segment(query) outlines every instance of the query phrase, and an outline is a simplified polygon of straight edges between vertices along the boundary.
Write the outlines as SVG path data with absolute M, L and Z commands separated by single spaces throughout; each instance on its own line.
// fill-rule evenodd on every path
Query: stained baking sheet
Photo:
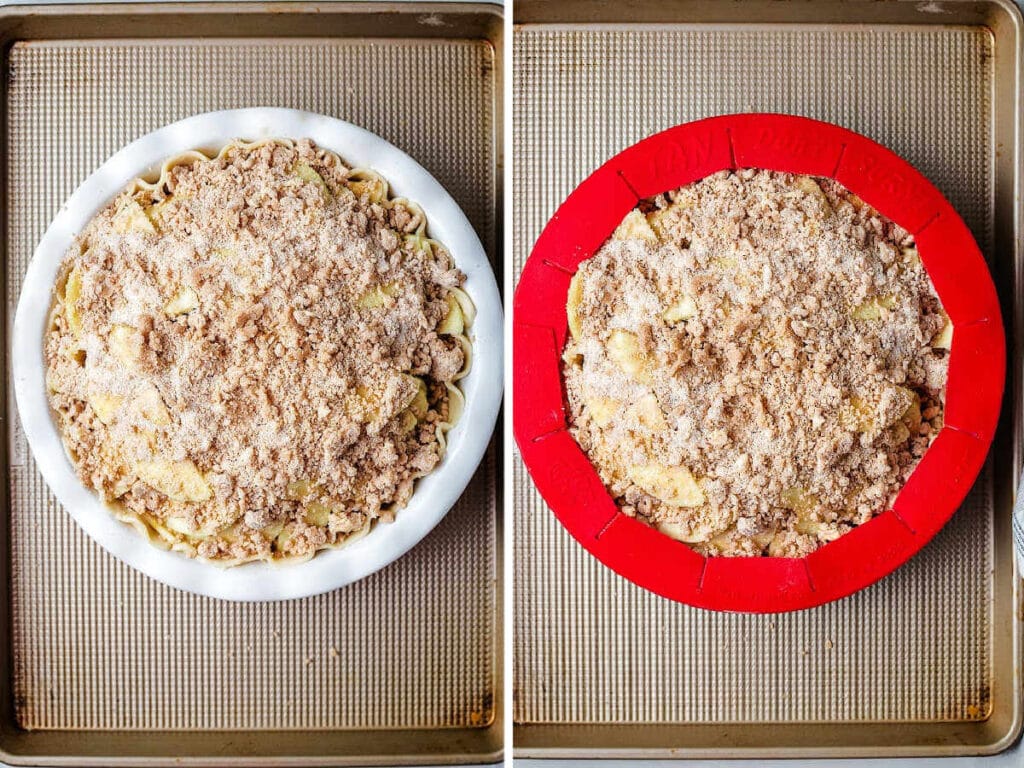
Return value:
M 1014 739 L 1021 726 L 1020 621 L 1008 520 L 1019 448 L 1019 412 L 1010 406 L 985 470 L 964 506 L 935 540 L 903 569 L 851 598 L 806 612 L 772 616 L 715 614 L 672 603 L 634 586 L 594 560 L 561 528 L 516 460 L 514 483 L 513 713 L 517 756 L 724 756 L 984 753 L 998 750 Z M 607 158 L 651 133 L 688 120 L 740 111 L 787 112 L 832 121 L 874 138 L 909 159 L 944 192 L 968 223 L 993 268 L 1013 345 L 1020 322 L 1017 218 L 1020 15 L 1009 3 L 720 3 L 682 4 L 546 3 L 525 0 L 517 5 L 513 47 L 513 245 L 517 273 L 545 222 L 575 185 Z
M 9 397 L 7 407 L 6 582 L 2 588 L 6 635 L 0 747 L 9 763 L 138 761 L 291 760 L 299 763 L 481 761 L 497 758 L 501 747 L 499 455 L 494 446 L 461 501 L 427 539 L 393 565 L 355 585 L 320 597 L 290 602 L 239 605 L 190 595 L 158 584 L 117 562 L 92 542 L 52 498 L 32 462 Z M 496 242 L 500 187 L 500 9 L 492 5 L 360 4 L 296 5 L 283 7 L 257 4 L 80 6 L 0 10 L 0 29 L 5 36 L 3 117 L 6 293 L 9 326 L 25 266 L 49 221 L 74 188 L 109 155 L 141 134 L 186 116 L 215 109 L 269 105 L 305 109 L 350 120 L 406 150 L 440 180 L 464 208 L 498 270 L 501 264 Z

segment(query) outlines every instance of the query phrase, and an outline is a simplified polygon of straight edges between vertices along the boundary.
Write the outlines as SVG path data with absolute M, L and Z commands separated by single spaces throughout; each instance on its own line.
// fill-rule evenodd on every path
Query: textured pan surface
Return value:
M 978 721 L 991 715 L 993 675 L 1012 676 L 1012 669 L 994 669 L 994 631 L 1006 635 L 1009 615 L 994 623 L 993 469 L 991 459 L 966 503 L 933 542 L 903 569 L 851 598 L 810 611 L 776 616 L 714 614 L 672 603 L 630 584 L 586 553 L 555 520 L 516 459 L 514 487 L 514 721 L 520 725 L 559 724 L 567 727 L 530 741 L 527 750 L 557 748 L 572 724 L 639 724 Z M 516 28 L 514 42 L 514 255 L 517 274 L 547 219 L 576 184 L 613 154 L 657 130 L 706 116 L 739 111 L 791 112 L 838 123 L 880 141 L 913 163 L 940 188 L 967 222 L 990 262 L 994 257 L 992 36 L 980 27 L 765 27 L 524 24 Z M 626 729 L 610 739 L 626 749 L 656 746 L 658 742 L 635 743 Z M 700 741 L 727 750 L 733 739 L 725 732 Z M 776 737 L 764 736 L 763 746 L 781 747 Z
M 92 543 L 50 496 L 15 426 L 10 441 L 11 602 L 15 712 L 19 724 L 30 729 L 343 729 L 473 727 L 489 723 L 494 710 L 496 609 L 496 476 L 493 450 L 458 505 L 422 543 L 390 567 L 353 586 L 320 597 L 286 603 L 242 605 L 206 599 L 169 589 L 120 564 Z M 82 178 L 133 138 L 180 118 L 208 110 L 260 105 L 295 107 L 341 117 L 373 131 L 407 151 L 440 180 L 463 207 L 493 259 L 495 194 L 493 49 L 484 41 L 186 41 L 176 42 L 18 43 L 11 52 L 8 100 L 8 308 L 12 314 L 25 265 L 50 219 Z

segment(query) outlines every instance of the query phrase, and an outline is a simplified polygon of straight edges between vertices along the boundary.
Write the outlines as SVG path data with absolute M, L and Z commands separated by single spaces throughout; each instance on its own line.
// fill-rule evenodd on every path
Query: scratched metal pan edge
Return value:
M 1020 357 L 1024 307 L 1016 298 L 1024 288 L 1024 271 L 1020 270 L 1021 98 L 1022 19 L 1019 8 L 1009 0 L 940 2 L 926 5 L 895 0 L 873 3 L 840 0 L 814 3 L 729 2 L 633 3 L 626 12 L 619 3 L 603 2 L 519 0 L 514 7 L 514 88 L 524 88 L 524 62 L 539 55 L 537 47 L 523 56 L 519 36 L 529 32 L 552 39 L 562 34 L 579 44 L 593 33 L 621 32 L 636 39 L 654 27 L 727 35 L 731 30 L 818 30 L 826 37 L 834 30 L 900 29 L 909 35 L 920 26 L 973 29 L 991 37 L 991 152 L 986 158 L 992 169 L 992 232 L 987 250 L 1006 320 L 1011 365 L 999 430 L 989 458 L 992 486 L 990 621 L 991 654 L 990 709 L 976 720 L 747 721 L 743 722 L 690 719 L 673 722 L 615 721 L 613 717 L 558 719 L 555 692 L 524 715 L 525 685 L 546 678 L 549 691 L 557 691 L 560 680 L 540 677 L 551 671 L 529 667 L 538 660 L 529 638 L 518 633 L 529 618 L 517 596 L 514 600 L 513 747 L 516 757 L 577 758 L 587 757 L 648 758 L 810 757 L 983 755 L 1001 752 L 1019 738 L 1024 720 L 1021 673 L 1022 619 L 1020 580 L 1015 575 L 1010 530 L 1010 514 L 1022 449 Z M 524 179 L 534 178 L 539 162 L 551 162 L 546 168 L 563 168 L 572 162 L 545 159 L 541 150 L 520 170 L 524 155 L 518 142 L 513 158 L 517 212 L 534 223 L 528 231 L 513 221 L 516 275 L 551 210 L 534 211 L 523 189 Z M 566 538 L 539 524 L 529 543 L 550 546 L 544 557 L 572 561 L 562 566 L 562 573 L 580 572 L 594 600 L 594 573 L 586 569 Z M 533 500 L 530 480 L 516 457 L 514 552 L 527 545 L 520 535 L 530 515 L 551 515 L 547 508 Z M 528 592 L 532 604 L 553 605 L 539 580 L 527 582 L 517 566 L 512 590 Z M 596 153 L 548 204 L 555 204 L 604 158 L 622 146 Z M 565 88 L 565 82 L 552 75 L 544 87 Z M 519 114 L 513 117 L 514 143 L 521 132 Z M 529 94 L 515 93 L 516 103 L 530 103 Z M 715 113 L 746 110 L 737 107 L 722 109 L 716 101 Z M 572 67 L 571 58 L 559 60 L 563 71 Z M 620 696 L 637 697 L 631 689 Z M 616 711 L 614 704 L 600 712 Z M 798 104 L 789 110 L 801 114 Z M 617 61 L 632 61 L 623 54 Z
M 472 487 L 495 494 L 484 503 L 497 514 L 488 526 L 491 578 L 468 594 L 490 593 L 486 637 L 485 679 L 489 681 L 480 711 L 453 714 L 455 725 L 416 725 L 377 723 L 372 727 L 315 728 L 315 723 L 282 729 L 264 726 L 231 730 L 197 729 L 188 722 L 164 728 L 25 729 L 22 725 L 12 685 L 17 653 L 27 650 L 15 645 L 13 578 L 23 578 L 17 558 L 25 553 L 10 527 L 12 436 L 7 425 L 0 449 L 5 479 L 0 545 L 5 586 L 0 589 L 0 667 L 0 760 L 11 765 L 374 765 L 487 763 L 499 761 L 503 752 L 502 721 L 501 609 L 500 426 Z M 20 41 L 68 41 L 69 45 L 100 45 L 114 50 L 129 43 L 175 49 L 187 58 L 190 38 L 239 40 L 239 47 L 274 48 L 280 41 L 344 43 L 372 39 L 373 46 L 387 49 L 387 56 L 407 56 L 421 62 L 425 49 L 467 42 L 483 50 L 477 79 L 454 82 L 452 92 L 468 99 L 471 92 L 490 116 L 477 122 L 488 129 L 480 141 L 489 150 L 471 171 L 487 179 L 474 223 L 500 276 L 501 184 L 502 73 L 502 7 L 498 3 L 299 2 L 286 4 L 260 3 L 92 4 L 0 7 L 0 45 L 3 67 L 0 131 L 4 180 L 10 179 L 12 46 Z M 5 256 L 1 268 L 6 294 L 11 292 L 8 280 L 14 280 L 11 204 L 19 189 L 5 182 L 0 191 L 0 236 Z M 9 368 L 3 383 L 3 420 L 10 413 Z M 68 647 L 68 654 L 85 653 L 88 647 Z M 152 598 L 154 588 L 143 583 L 146 599 Z M 208 610 L 221 617 L 223 609 L 212 604 Z M 404 96 L 400 85 L 387 98 Z M 444 625 L 436 631 L 454 633 L 453 627 Z M 96 584 L 111 573 L 98 572 Z M 6 340 L 9 328 L 5 319 L 2 336 Z M 94 624 L 110 620 L 98 615 Z M 162 718 L 173 721 L 173 711 Z

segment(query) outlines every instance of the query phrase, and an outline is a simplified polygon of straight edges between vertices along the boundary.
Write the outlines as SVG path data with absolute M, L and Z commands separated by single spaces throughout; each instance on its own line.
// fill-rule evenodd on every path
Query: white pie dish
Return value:
M 460 208 L 437 181 L 408 155 L 374 134 L 335 118 L 290 109 L 253 108 L 200 114 L 169 125 L 140 138 L 115 154 L 81 184 L 55 217 L 35 251 L 24 278 L 13 329 L 12 366 L 18 413 L 38 468 L 55 496 L 89 536 L 119 560 L 166 584 L 206 596 L 239 601 L 264 601 L 300 598 L 336 589 L 373 573 L 407 552 L 436 526 L 464 491 L 486 451 L 500 406 L 502 383 L 502 308 L 493 270 L 473 229 Z M 417 482 L 412 498 L 391 523 L 378 523 L 367 535 L 342 548 L 322 551 L 305 563 L 280 565 L 258 562 L 227 569 L 155 547 L 135 529 L 117 519 L 94 491 L 80 482 L 68 458 L 46 396 L 43 344 L 58 269 L 68 247 L 95 214 L 134 178 L 154 173 L 166 158 L 192 148 L 215 152 L 233 139 L 257 140 L 272 137 L 307 138 L 339 155 L 349 166 L 375 169 L 388 181 L 395 195 L 417 202 L 426 214 L 430 235 L 444 244 L 467 279 L 464 288 L 476 306 L 477 315 L 468 332 L 473 346 L 472 369 L 460 383 L 466 402 L 462 416 L 448 434 L 448 448 L 440 466 Z

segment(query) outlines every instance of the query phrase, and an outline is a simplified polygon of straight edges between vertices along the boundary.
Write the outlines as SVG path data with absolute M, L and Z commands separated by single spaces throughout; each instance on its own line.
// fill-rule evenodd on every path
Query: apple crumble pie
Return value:
M 471 349 L 465 332 L 475 310 L 461 287 L 465 279 L 443 246 L 427 236 L 424 212 L 413 202 L 389 196 L 387 182 L 374 172 L 348 169 L 339 158 L 307 141 L 274 140 L 249 144 L 234 141 L 213 158 L 191 151 L 166 162 L 158 182 L 135 181 L 91 221 L 62 262 L 45 348 L 49 399 L 77 475 L 107 501 L 117 515 L 146 533 L 153 542 L 227 566 L 248 561 L 303 559 L 364 534 L 376 520 L 389 520 L 411 497 L 416 479 L 430 472 L 443 458 L 446 431 L 458 417 L 463 399 L 456 383 L 468 370 Z
M 748 169 L 724 172 L 640 203 L 592 258 L 582 263 L 570 286 L 567 309 L 570 333 L 564 352 L 564 373 L 572 432 L 622 509 L 706 555 L 804 556 L 888 508 L 941 426 L 948 351 L 953 331 L 920 260 L 911 236 L 833 180 Z

